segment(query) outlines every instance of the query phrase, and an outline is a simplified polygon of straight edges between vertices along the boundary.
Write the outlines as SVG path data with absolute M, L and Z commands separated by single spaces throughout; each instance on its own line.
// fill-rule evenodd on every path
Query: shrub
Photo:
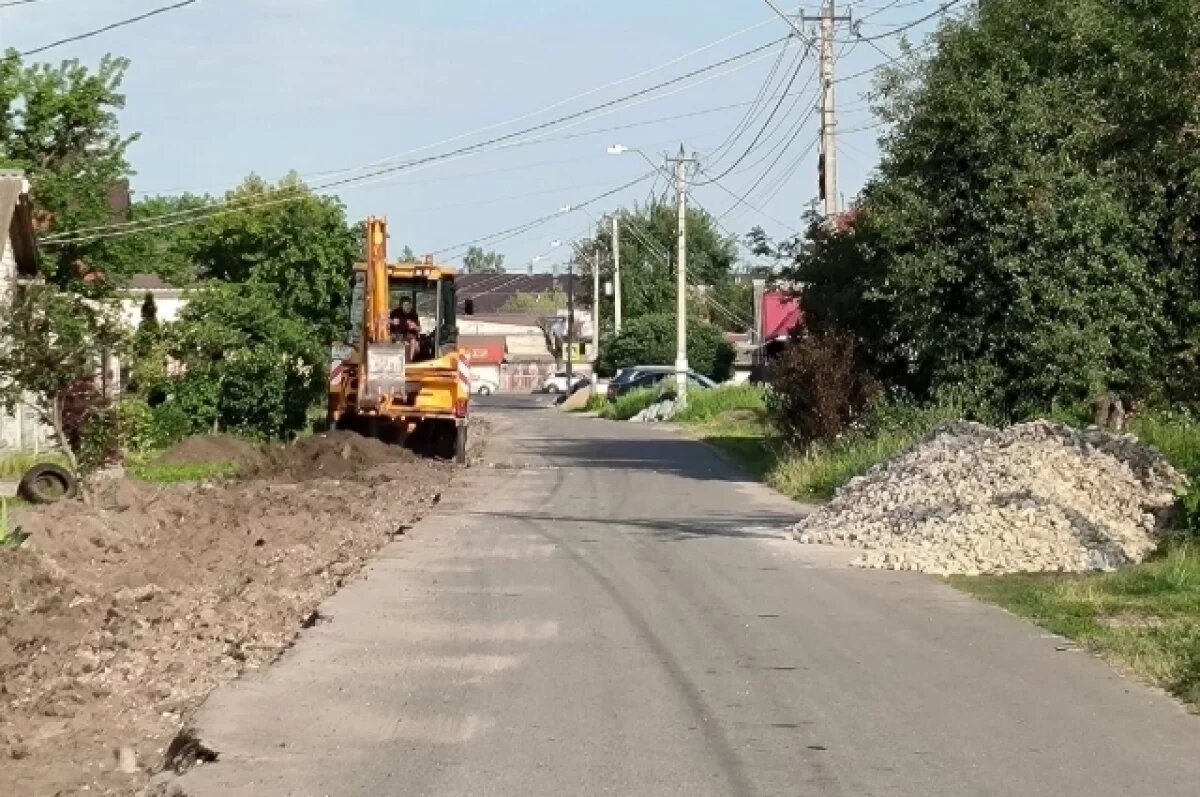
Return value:
M 772 421 L 782 434 L 791 442 L 807 445 L 813 442 L 834 440 L 862 415 L 880 391 L 877 383 L 857 366 L 853 339 L 844 332 L 819 332 L 809 334 L 793 343 L 781 356 L 775 367 L 767 404 Z
M 630 320 L 619 335 L 607 338 L 601 345 L 596 362 L 597 374 L 610 376 L 622 368 L 638 365 L 671 365 L 675 362 L 676 318 L 674 314 L 663 313 L 642 316 Z M 688 363 L 692 369 L 718 382 L 726 380 L 731 376 L 735 353 L 732 346 L 717 328 L 701 321 L 688 320 Z

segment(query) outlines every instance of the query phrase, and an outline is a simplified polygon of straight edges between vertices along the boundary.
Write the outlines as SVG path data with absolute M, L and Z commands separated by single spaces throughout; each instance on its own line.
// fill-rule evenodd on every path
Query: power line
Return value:
M 709 156 L 710 162 L 717 163 L 723 157 L 725 152 L 751 127 L 764 97 L 773 86 L 775 77 L 790 45 L 790 39 L 781 50 L 767 77 L 748 110 L 732 129 L 729 135 Z M 794 62 L 792 68 L 797 67 Z
M 156 8 L 138 15 L 111 23 L 99 28 L 57 40 L 35 48 L 17 53 L 18 56 L 25 57 L 43 52 L 62 45 L 94 37 L 113 30 L 140 22 L 164 13 L 180 9 L 194 4 L 197 0 L 182 0 L 173 4 Z
M 788 37 L 782 37 L 765 44 L 613 100 L 520 130 L 498 136 L 447 152 L 381 168 L 365 174 L 331 181 L 311 187 L 300 186 L 279 191 L 298 194 L 293 199 L 299 199 L 314 192 L 356 183 L 370 178 L 405 170 L 413 167 L 474 153 L 484 148 L 499 144 L 613 107 L 703 74 L 770 49 L 785 41 Z M 208 210 L 237 204 L 243 200 L 231 199 L 202 208 L 169 213 L 133 222 L 87 227 L 43 238 L 46 243 L 64 244 L 141 232 L 143 224 L 173 218 L 191 217 L 208 218 Z M 249 210 L 260 205 L 247 201 L 241 208 Z M 274 203 L 279 200 L 266 200 Z
M 39 0 L 11 0 L 8 2 L 0 2 L 0 8 L 4 8 L 9 7 L 29 4 L 41 1 Z
M 943 14 L 951 8 L 964 1 L 962 0 L 947 0 L 933 11 L 907 23 L 903 24 L 882 32 L 865 37 L 858 35 L 860 41 L 868 42 L 891 37 L 911 29 L 925 22 Z M 843 43 L 848 43 L 854 40 L 839 40 Z
M 783 103 L 783 97 L 781 96 L 764 123 L 762 127 L 743 153 L 728 167 L 719 175 L 710 178 L 710 182 L 721 179 L 729 174 L 747 157 L 757 144 L 778 112 Z M 792 75 L 785 90 L 785 94 L 790 91 L 800 73 L 800 68 L 803 64 L 802 60 L 797 66 Z M 806 57 L 811 51 L 812 47 L 811 42 L 804 51 Z M 707 183 L 696 183 L 696 185 L 704 185 Z

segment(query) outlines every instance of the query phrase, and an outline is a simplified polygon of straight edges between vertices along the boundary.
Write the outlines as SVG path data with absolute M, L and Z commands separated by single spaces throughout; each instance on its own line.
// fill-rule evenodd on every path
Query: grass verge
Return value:
M 980 578 L 953 577 L 952 585 L 980 598 L 999 605 L 1050 630 L 1079 642 L 1124 670 L 1167 691 L 1196 708 L 1200 706 L 1200 552 L 1196 543 L 1178 545 L 1158 559 L 1112 573 L 1096 574 L 986 577 Z
M 606 402 L 599 410 L 600 417 L 612 420 L 624 421 L 629 419 L 648 407 L 656 401 L 659 392 L 653 389 L 647 388 L 631 391 L 619 397 L 613 402 Z
M 23 451 L 15 451 L 0 457 L 0 479 L 9 480 L 16 480 L 21 478 L 29 468 L 36 464 L 43 463 L 50 463 L 67 466 L 67 459 L 59 454 L 52 452 L 43 452 L 39 454 Z
M 187 482 L 202 481 L 207 479 L 236 477 L 239 473 L 241 465 L 235 462 L 162 463 L 146 460 L 129 463 L 128 471 L 133 478 L 149 483 L 158 484 L 174 484 Z

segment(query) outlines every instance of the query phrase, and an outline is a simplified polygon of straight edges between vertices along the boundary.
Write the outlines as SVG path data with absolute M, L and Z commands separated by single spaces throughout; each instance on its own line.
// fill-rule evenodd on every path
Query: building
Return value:
M 121 292 L 125 295 L 121 300 L 121 310 L 122 318 L 130 328 L 136 328 L 142 320 L 142 310 L 146 297 L 150 296 L 154 301 L 157 319 L 161 322 L 171 322 L 177 319 L 186 302 L 183 290 L 167 283 L 154 274 L 139 274 L 131 277 L 127 287 Z
M 6 303 L 19 282 L 36 280 L 39 275 L 36 239 L 29 182 L 21 172 L 0 170 L 0 230 L 5 231 L 0 241 L 0 302 Z M 0 450 L 30 450 L 35 452 L 54 447 L 52 430 L 41 423 L 35 412 L 23 402 L 10 413 L 0 408 Z

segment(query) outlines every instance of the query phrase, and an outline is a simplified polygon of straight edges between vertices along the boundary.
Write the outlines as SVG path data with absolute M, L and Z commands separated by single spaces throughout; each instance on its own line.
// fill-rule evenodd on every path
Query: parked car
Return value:
M 674 366 L 638 366 L 632 369 L 627 369 L 631 372 L 622 379 L 623 372 L 609 384 L 608 397 L 611 401 L 633 390 L 661 386 L 669 389 L 674 382 L 675 370 Z M 710 389 L 717 386 L 714 381 L 690 369 L 687 373 L 689 388 Z
M 499 387 L 498 383 L 493 380 L 483 377 L 472 375 L 471 390 L 473 394 L 483 396 L 490 395 L 498 391 Z
M 573 373 L 569 381 L 566 371 L 560 371 L 546 378 L 542 385 L 542 391 L 553 394 L 567 394 L 581 382 L 586 382 L 588 378 L 585 374 Z

